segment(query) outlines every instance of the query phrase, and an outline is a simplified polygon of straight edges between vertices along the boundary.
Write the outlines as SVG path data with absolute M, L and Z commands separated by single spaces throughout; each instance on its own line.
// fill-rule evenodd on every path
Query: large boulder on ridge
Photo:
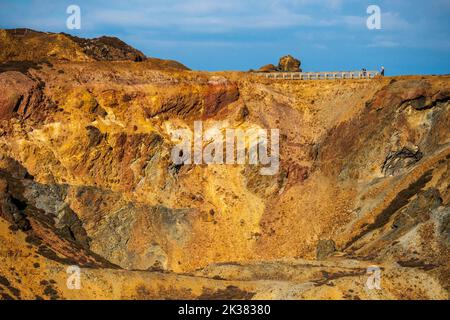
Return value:
M 302 71 L 300 67 L 301 65 L 301 61 L 295 58 L 290 55 L 286 55 L 288 56 L 281 57 L 279 61 L 278 67 L 278 71 L 285 72 L 300 72 Z

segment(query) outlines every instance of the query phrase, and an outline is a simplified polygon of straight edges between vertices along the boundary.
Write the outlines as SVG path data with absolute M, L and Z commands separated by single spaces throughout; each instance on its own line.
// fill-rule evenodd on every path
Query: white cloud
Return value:
M 398 13 L 392 12 L 381 12 L 382 29 L 393 31 L 402 31 L 407 30 L 412 28 L 412 24 L 411 24 L 400 16 Z
M 368 44 L 368 47 L 375 48 L 392 48 L 400 46 L 400 43 L 391 38 L 379 36 L 380 37 L 375 37 L 372 42 Z
M 179 30 L 183 30 L 210 33 L 215 32 L 224 32 L 238 30 L 273 29 L 293 27 L 324 27 L 342 24 L 348 26 L 362 24 L 363 17 L 354 17 L 340 16 L 330 19 L 320 14 L 316 15 L 311 14 L 312 10 L 303 10 L 308 7 L 333 9 L 342 7 L 342 0 L 326 0 L 322 1 L 310 0 L 273 0 L 269 1 L 255 0 L 244 1 L 240 0 L 201 0 L 171 1 L 163 2 L 159 1 L 138 5 L 135 0 L 135 6 L 131 5 L 123 8 L 119 5 L 111 5 L 110 9 L 100 8 L 93 8 L 85 11 L 88 18 L 95 19 L 97 24 L 103 24 L 128 27 L 155 28 L 175 28 Z

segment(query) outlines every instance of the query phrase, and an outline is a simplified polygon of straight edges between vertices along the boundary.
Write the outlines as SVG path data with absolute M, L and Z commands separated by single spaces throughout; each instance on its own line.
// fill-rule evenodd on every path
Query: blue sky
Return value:
M 76 0 L 64 1 L 0 0 L 0 28 L 26 27 L 43 31 L 65 32 L 84 37 L 94 37 L 113 34 L 150 56 L 177 60 L 195 70 L 246 70 L 259 67 L 268 63 L 277 63 L 279 56 L 291 54 L 302 60 L 302 68 L 306 71 L 354 70 L 363 68 L 378 69 L 384 64 L 388 74 L 450 74 L 450 0 L 215 0 L 132 0 L 86 1 Z M 67 30 L 66 25 L 66 9 L 71 3 L 81 7 L 81 30 Z M 366 27 L 367 7 L 373 3 L 381 8 L 382 30 L 370 30 Z

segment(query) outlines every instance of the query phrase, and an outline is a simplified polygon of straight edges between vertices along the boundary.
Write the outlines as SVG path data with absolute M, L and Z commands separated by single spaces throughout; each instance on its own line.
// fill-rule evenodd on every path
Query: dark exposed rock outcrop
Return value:
M 388 155 L 383 165 L 382 170 L 385 175 L 393 175 L 398 174 L 401 170 L 410 166 L 418 162 L 423 158 L 423 154 L 417 146 L 415 149 L 411 149 L 404 147 L 399 151 L 393 152 L 392 150 Z
M 111 37 L 103 36 L 98 38 L 86 39 L 64 34 L 78 44 L 86 55 L 100 61 L 106 60 L 107 61 L 119 61 L 124 60 L 128 61 L 141 62 L 145 60 L 146 56 L 140 51 L 135 49 L 119 39 L 115 37 Z

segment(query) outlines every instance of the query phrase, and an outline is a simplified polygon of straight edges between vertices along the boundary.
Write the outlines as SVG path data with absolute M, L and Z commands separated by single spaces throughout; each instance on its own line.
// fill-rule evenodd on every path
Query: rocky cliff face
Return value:
M 0 169 L 0 295 L 4 298 L 195 298 L 206 299 L 229 298 L 241 299 L 276 298 L 373 299 L 448 298 L 450 230 L 449 187 L 450 142 L 449 77 L 404 77 L 369 80 L 299 81 L 274 81 L 243 73 L 211 73 L 182 71 L 130 61 L 93 61 L 97 53 L 85 54 L 93 59 L 69 61 L 3 63 L 0 67 Z M 262 176 L 255 165 L 174 165 L 170 158 L 173 145 L 169 129 L 176 127 L 192 127 L 195 120 L 202 120 L 205 127 L 225 123 L 227 128 L 280 128 L 280 170 L 275 176 Z M 68 290 L 66 286 L 66 268 L 69 264 L 82 267 L 82 290 Z M 369 265 L 378 265 L 382 271 L 382 290 L 368 290 L 365 285 Z

